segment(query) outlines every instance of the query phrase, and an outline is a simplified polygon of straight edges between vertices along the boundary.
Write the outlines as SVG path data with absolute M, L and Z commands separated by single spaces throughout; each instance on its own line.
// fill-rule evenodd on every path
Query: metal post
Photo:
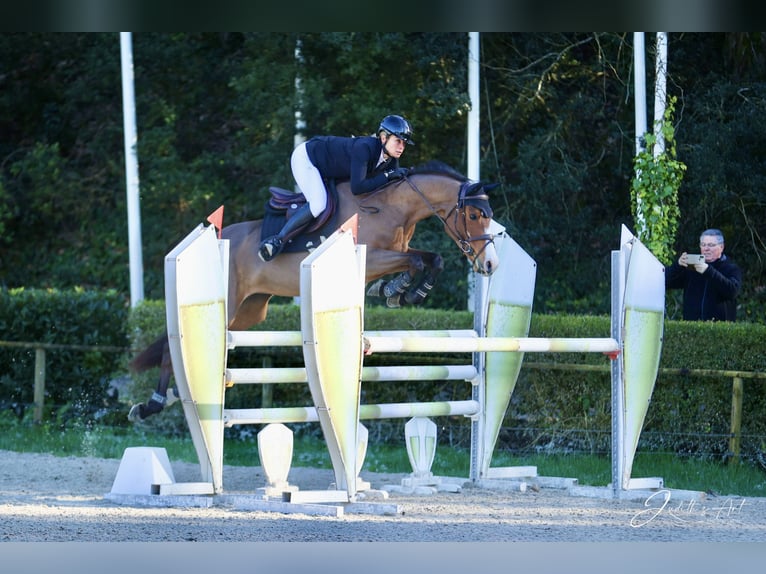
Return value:
M 120 32 L 123 103 L 124 135 L 125 165 L 128 220 L 131 305 L 133 308 L 144 299 L 140 208 L 139 179 L 137 152 L 137 134 L 135 110 L 134 75 L 132 45 L 132 33 Z
M 613 494 L 615 498 L 619 498 L 619 492 L 623 488 L 622 479 L 624 468 L 624 407 L 625 403 L 622 366 L 623 362 L 622 352 L 616 359 L 611 362 L 611 379 L 612 399 L 611 403 L 612 415 L 612 471 L 611 475 Z M 623 251 L 612 251 L 611 262 L 611 335 L 619 344 L 621 351 L 623 347 L 622 334 L 622 312 L 624 288 L 624 280 Z

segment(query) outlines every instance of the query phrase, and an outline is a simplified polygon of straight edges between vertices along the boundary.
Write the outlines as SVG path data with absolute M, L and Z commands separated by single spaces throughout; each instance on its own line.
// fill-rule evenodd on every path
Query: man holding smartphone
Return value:
M 700 235 L 700 254 L 695 256 L 685 252 L 670 266 L 665 269 L 665 279 L 666 289 L 683 289 L 683 320 L 736 321 L 736 298 L 741 288 L 742 280 L 742 273 L 740 268 L 724 254 L 724 235 L 719 229 L 707 229 Z

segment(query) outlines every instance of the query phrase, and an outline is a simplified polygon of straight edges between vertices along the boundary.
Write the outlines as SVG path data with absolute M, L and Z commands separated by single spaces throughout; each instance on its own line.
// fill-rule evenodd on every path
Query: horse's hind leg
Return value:
M 157 414 L 163 410 L 165 406 L 169 406 L 175 402 L 178 398 L 177 389 L 171 389 L 169 398 L 168 395 L 168 388 L 171 376 L 173 372 L 169 347 L 168 343 L 165 342 L 162 353 L 162 359 L 160 367 L 160 376 L 157 388 L 150 399 L 147 403 L 134 405 L 130 410 L 128 415 L 128 419 L 133 422 L 140 422 L 152 415 Z

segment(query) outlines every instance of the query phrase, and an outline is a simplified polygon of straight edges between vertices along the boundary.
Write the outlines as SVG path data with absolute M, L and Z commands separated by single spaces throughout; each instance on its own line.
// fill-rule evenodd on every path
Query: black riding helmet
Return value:
M 378 134 L 383 131 L 396 136 L 403 140 L 409 145 L 415 145 L 415 143 L 412 139 L 412 129 L 410 123 L 400 115 L 387 115 L 381 122 L 378 130 Z

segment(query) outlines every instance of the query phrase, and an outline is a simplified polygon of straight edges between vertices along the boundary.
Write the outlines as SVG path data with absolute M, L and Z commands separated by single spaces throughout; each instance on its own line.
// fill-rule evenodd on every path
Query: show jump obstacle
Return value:
M 623 225 L 619 249 L 612 252 L 611 334 L 603 338 L 528 338 L 537 263 L 500 227 L 495 241 L 502 262 L 494 275 L 477 279 L 473 331 L 395 331 L 369 332 L 364 330 L 365 245 L 354 244 L 353 219 L 305 258 L 301 265 L 301 332 L 233 332 L 226 329 L 228 242 L 216 238 L 214 227 L 198 226 L 166 256 L 165 269 L 168 332 L 176 382 L 201 468 L 202 482 L 164 485 L 160 493 L 223 494 L 223 428 L 240 424 L 266 424 L 259 436 L 259 453 L 273 492 L 293 494 L 295 500 L 303 500 L 286 481 L 292 450 L 292 436 L 283 423 L 318 421 L 327 443 L 335 477 L 334 488 L 315 500 L 354 502 L 358 493 L 369 487 L 359 476 L 366 450 L 367 432 L 360 419 L 409 417 L 407 447 L 415 475 L 429 469 L 436 442 L 435 427 L 427 417 L 461 414 L 471 419 L 470 479 L 481 484 L 514 476 L 514 468 L 491 468 L 492 455 L 526 352 L 599 352 L 611 357 L 612 401 L 612 496 L 621 497 L 631 489 L 662 488 L 662 478 L 631 479 L 633 460 L 658 371 L 663 331 L 664 299 L 664 267 Z M 376 405 L 360 405 L 361 385 L 364 380 L 420 380 L 451 378 L 471 381 L 471 396 L 462 401 Z M 233 383 L 308 382 L 314 407 L 226 410 L 225 388 Z M 227 369 L 227 351 L 239 346 L 301 345 L 306 369 Z M 436 353 L 473 353 L 473 364 L 444 367 L 364 367 L 364 354 L 401 352 Z

